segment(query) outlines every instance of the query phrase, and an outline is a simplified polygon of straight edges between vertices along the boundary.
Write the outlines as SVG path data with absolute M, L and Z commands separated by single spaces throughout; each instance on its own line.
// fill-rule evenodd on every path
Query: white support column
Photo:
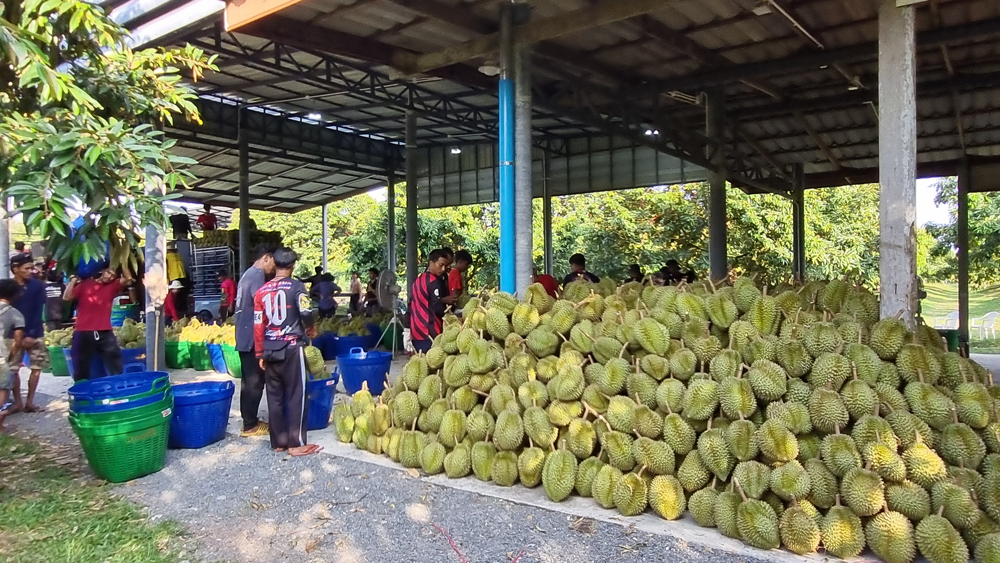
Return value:
M 514 126 L 515 156 L 514 160 L 515 176 L 514 211 L 516 229 L 514 249 L 515 273 L 515 284 L 517 295 L 524 296 L 531 281 L 533 262 L 533 212 L 532 203 L 533 193 L 532 174 L 533 168 L 531 130 L 532 125 L 531 58 L 532 47 L 527 44 L 519 44 L 514 46 L 515 113 Z M 514 4 L 513 13 L 514 22 L 518 25 L 525 23 L 531 8 L 526 4 Z
M 709 146 L 707 156 L 718 169 L 708 173 L 710 191 L 709 200 L 709 239 L 710 279 L 717 281 L 728 278 L 727 223 L 726 198 L 726 183 L 724 142 L 725 120 L 725 108 L 724 91 L 717 89 L 707 91 L 706 110 L 706 135 L 715 144 Z
M 793 277 L 796 282 L 805 283 L 806 273 L 805 239 L 804 196 L 804 187 L 805 179 L 803 163 L 796 163 L 794 167 L 793 177 L 794 183 L 792 193 L 793 229 Z
M 898 7 L 896 0 L 880 0 L 879 23 L 879 137 L 880 181 L 880 251 L 881 317 L 895 316 L 902 309 L 905 322 L 912 328 L 917 305 L 916 241 L 915 235 L 916 179 L 916 58 L 914 6 Z
M 167 293 L 166 248 L 165 226 L 146 226 L 144 257 L 145 269 L 143 280 L 145 291 L 145 305 L 144 314 L 146 346 L 146 368 L 151 371 L 162 371 L 166 369 L 165 358 L 165 319 L 163 315 L 163 304 Z M 163 185 L 150 187 L 151 191 L 162 193 Z
M 321 208 L 322 224 L 321 255 L 321 265 L 324 272 L 328 271 L 329 232 L 329 224 L 328 205 L 324 203 Z

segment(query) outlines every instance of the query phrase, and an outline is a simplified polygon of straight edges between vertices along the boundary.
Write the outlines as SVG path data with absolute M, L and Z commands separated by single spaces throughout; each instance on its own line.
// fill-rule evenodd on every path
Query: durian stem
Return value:
M 748 499 L 745 494 L 740 484 L 739 483 L 738 479 L 734 478 L 733 483 L 742 498 L 742 499 L 745 503 Z

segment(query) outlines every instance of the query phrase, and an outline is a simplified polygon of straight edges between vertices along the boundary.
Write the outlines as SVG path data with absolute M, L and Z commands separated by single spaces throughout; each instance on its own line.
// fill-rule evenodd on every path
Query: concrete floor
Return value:
M 688 518 L 668 523 L 652 513 L 625 519 L 615 511 L 602 509 L 590 499 L 572 497 L 561 503 L 551 503 L 540 488 L 528 489 L 519 486 L 503 488 L 471 478 L 454 480 L 441 476 L 414 475 L 386 457 L 373 455 L 337 441 L 332 427 L 325 430 L 310 432 L 310 441 L 325 447 L 322 457 L 332 462 L 368 464 L 407 475 L 429 486 L 441 487 L 502 502 L 565 515 L 569 518 L 583 518 L 609 525 L 622 526 L 628 529 L 706 549 L 719 555 L 728 554 L 724 559 L 787 561 L 820 561 L 822 555 L 802 558 L 781 550 L 765 552 L 750 549 L 740 542 L 724 537 L 712 529 L 701 528 Z M 55 378 L 45 374 L 40 385 L 41 403 L 46 405 L 47 412 L 39 415 L 18 415 L 7 420 L 17 434 L 36 436 L 50 442 L 76 447 L 76 441 L 65 420 L 68 407 L 66 391 L 73 382 L 68 378 Z M 211 372 L 197 372 L 193 370 L 178 370 L 170 373 L 173 383 L 212 380 L 230 380 L 228 376 Z M 240 429 L 239 404 L 235 399 L 232 404 L 226 446 L 232 448 Z M 996 380 L 1000 383 L 1000 356 L 977 355 L 973 358 L 992 371 Z M 393 381 L 407 360 L 404 355 L 393 361 L 390 377 Z M 224 539 L 199 534 L 199 542 L 225 543 Z M 197 457 L 199 450 L 183 452 L 184 458 L 171 458 L 189 463 L 192 455 Z M 153 497 L 141 496 L 135 499 L 144 504 Z M 262 401 L 261 414 L 266 417 L 266 401 Z M 338 402 L 346 399 L 341 385 Z M 157 510 L 156 501 L 150 500 L 150 510 Z M 233 460 L 229 471 L 237 470 L 237 462 Z M 240 560 L 257 561 L 257 556 Z M 226 555 L 213 550 L 210 555 Z M 138 480 L 137 485 L 153 477 Z M 197 472 L 190 477 L 197 478 Z

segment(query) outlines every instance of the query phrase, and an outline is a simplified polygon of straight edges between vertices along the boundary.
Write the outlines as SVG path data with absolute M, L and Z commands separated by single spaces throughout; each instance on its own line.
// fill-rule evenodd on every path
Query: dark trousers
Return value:
M 71 353 L 74 369 L 74 380 L 79 381 L 89 379 L 92 361 L 95 355 L 100 356 L 109 374 L 119 374 L 123 372 L 123 363 L 121 349 L 112 330 L 105 331 L 74 331 Z
M 293 448 L 307 444 L 306 428 L 307 404 L 305 387 L 307 378 L 303 348 L 299 346 L 291 347 L 285 349 L 284 359 L 265 361 L 265 377 L 269 418 L 270 439 L 272 448 Z
M 354 312 L 358 312 L 360 309 L 360 294 L 352 294 L 350 298 L 349 311 L 353 313 Z
M 318 313 L 320 318 L 333 318 L 336 314 L 337 309 L 337 305 L 332 306 L 334 307 L 328 308 L 319 308 Z
M 265 387 L 265 372 L 260 368 L 258 359 L 253 351 L 239 351 L 241 366 L 241 376 L 240 407 L 244 430 L 253 429 L 259 422 L 259 410 Z
M 411 340 L 411 343 L 415 351 L 425 354 L 429 351 L 433 344 L 432 340 Z

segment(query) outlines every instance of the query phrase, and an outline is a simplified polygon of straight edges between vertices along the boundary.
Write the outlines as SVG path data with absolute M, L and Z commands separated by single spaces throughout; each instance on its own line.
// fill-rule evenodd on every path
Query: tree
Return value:
M 969 249 L 970 283 L 977 285 L 986 285 L 1000 282 L 1000 193 L 973 193 L 968 195 Z M 932 267 L 928 273 L 930 279 L 940 281 L 957 281 L 957 264 L 956 251 L 958 247 L 957 210 L 957 178 L 943 178 L 936 186 L 937 191 L 936 204 L 949 206 L 949 222 L 943 225 L 933 224 L 926 225 L 927 232 L 934 238 L 935 243 L 929 254 Z
M 630 263 L 638 263 L 648 270 L 657 269 L 671 258 L 705 276 L 708 267 L 707 190 L 703 183 L 678 186 L 578 195 L 554 198 L 552 206 L 554 260 L 558 274 L 566 273 L 570 255 L 580 251 L 587 256 L 589 269 L 602 276 L 624 279 Z M 812 190 L 806 193 L 807 261 L 808 275 L 813 278 L 841 277 L 851 271 L 854 278 L 871 286 L 878 284 L 878 188 L 870 185 L 827 190 Z M 788 200 L 772 195 L 748 195 L 734 188 L 728 198 L 730 263 L 737 274 L 753 274 L 769 285 L 791 280 L 791 208 Z M 499 278 L 499 208 L 495 203 L 418 211 L 418 253 L 422 260 L 436 247 L 466 248 L 473 255 L 470 288 L 497 287 Z M 386 267 L 387 213 L 385 203 L 363 196 L 330 205 L 331 270 L 337 273 Z M 319 210 L 300 213 L 291 221 L 284 214 L 257 212 L 252 214 L 260 228 L 281 231 L 285 240 L 313 266 L 318 258 Z M 542 202 L 536 199 L 533 244 L 536 265 L 541 266 L 543 253 L 542 226 Z M 405 224 L 397 223 L 398 275 L 404 274 Z M 399 195 L 396 200 L 396 217 L 403 217 L 406 201 Z
M 4 0 L 0 6 L 0 174 L 0 197 L 14 199 L 15 211 L 23 214 L 26 230 L 47 240 L 47 250 L 63 265 L 104 255 L 108 243 L 112 265 L 135 268 L 140 244 L 140 227 L 165 225 L 164 201 L 181 195 L 173 190 L 191 176 L 183 168 L 194 161 L 169 152 L 175 142 L 165 139 L 156 126 L 171 123 L 175 117 L 198 121 L 194 89 L 181 83 L 183 68 L 193 81 L 214 65 L 202 51 L 188 46 L 182 49 L 133 51 L 124 45 L 125 31 L 109 19 L 98 6 L 79 0 Z M 82 216 L 82 225 L 73 229 L 74 215 Z

